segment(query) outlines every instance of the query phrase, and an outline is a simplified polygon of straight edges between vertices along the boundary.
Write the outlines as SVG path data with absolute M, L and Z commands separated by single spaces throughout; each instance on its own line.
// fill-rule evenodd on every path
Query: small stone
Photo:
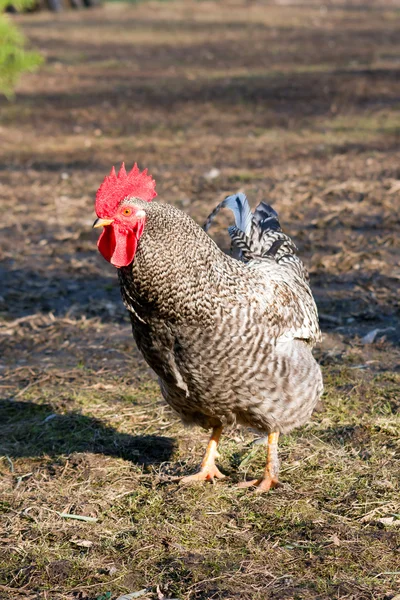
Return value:
M 93 542 L 89 540 L 81 540 L 77 539 L 79 540 L 71 540 L 72 543 L 77 546 L 85 548 L 90 548 L 93 546 Z
M 204 174 L 204 178 L 208 180 L 211 180 L 215 179 L 219 177 L 221 172 L 218 168 L 212 168 L 211 170 Z

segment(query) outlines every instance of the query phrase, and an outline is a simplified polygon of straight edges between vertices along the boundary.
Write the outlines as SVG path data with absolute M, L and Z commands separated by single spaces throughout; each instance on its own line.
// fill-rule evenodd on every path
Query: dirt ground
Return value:
M 400 238 L 400 8 L 393 2 L 261 2 L 177 2 L 110 4 L 95 10 L 57 15 L 42 13 L 15 18 L 34 47 L 47 59 L 40 71 L 23 77 L 14 103 L 0 99 L 1 238 L 0 243 L 0 426 L 3 457 L 0 461 L 0 598 L 15 600 L 112 600 L 127 592 L 144 599 L 184 599 L 389 600 L 400 595 L 400 432 L 398 412 L 400 403 Z M 97 253 L 92 200 L 103 177 L 123 160 L 148 168 L 156 179 L 159 199 L 177 205 L 202 223 L 210 210 L 227 194 L 243 189 L 253 205 L 265 198 L 276 208 L 286 231 L 293 237 L 310 271 L 325 339 L 316 352 L 324 371 L 326 394 L 311 423 L 281 440 L 283 487 L 263 497 L 236 488 L 236 483 L 262 468 L 264 451 L 249 432 L 228 431 L 221 446 L 220 467 L 229 477 L 214 486 L 179 487 L 175 477 L 194 470 L 201 457 L 208 434 L 184 428 L 161 400 L 156 381 L 135 349 L 113 268 Z M 222 215 L 214 236 L 224 246 L 229 215 Z

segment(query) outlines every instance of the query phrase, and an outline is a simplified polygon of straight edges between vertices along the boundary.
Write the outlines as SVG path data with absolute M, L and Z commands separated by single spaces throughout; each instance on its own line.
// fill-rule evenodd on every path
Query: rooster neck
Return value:
M 119 275 L 123 299 L 129 311 L 145 321 L 155 315 L 169 321 L 204 322 L 211 321 L 223 300 L 219 290 L 225 294 L 227 290 L 227 277 L 235 268 L 236 261 L 225 255 L 205 232 L 186 214 L 171 206 L 152 203 L 146 210 L 146 222 L 143 234 L 139 241 L 135 258 L 132 264 L 119 270 Z M 239 270 L 243 267 L 237 263 Z

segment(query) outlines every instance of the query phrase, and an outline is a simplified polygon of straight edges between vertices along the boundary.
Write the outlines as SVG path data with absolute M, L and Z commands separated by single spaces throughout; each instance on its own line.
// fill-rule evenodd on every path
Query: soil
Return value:
M 295 471 L 300 461 L 308 461 L 309 443 L 320 456 L 327 482 L 335 461 L 346 460 L 339 447 L 350 447 L 357 464 L 348 463 L 348 470 L 366 478 L 365 464 L 378 452 L 373 468 L 382 486 L 375 494 L 390 506 L 387 513 L 377 514 L 374 525 L 361 525 L 365 486 L 332 508 L 327 485 L 319 505 L 321 522 L 317 537 L 347 536 L 340 528 L 356 527 L 361 555 L 388 524 L 379 520 L 399 514 L 394 476 L 398 458 L 398 421 L 393 421 L 400 405 L 400 8 L 391 2 L 229 1 L 112 3 L 88 11 L 41 13 L 13 17 L 31 44 L 45 56 L 45 66 L 23 77 L 12 102 L 0 98 L 0 401 L 7 420 L 3 463 L 5 510 L 13 554 L 5 560 L 0 597 L 61 600 L 79 597 L 105 599 L 148 587 L 148 598 L 390 598 L 399 590 L 395 565 L 382 557 L 398 551 L 397 528 L 373 543 L 382 565 L 364 581 L 356 547 L 328 542 L 340 557 L 339 566 L 354 562 L 354 574 L 341 577 L 331 551 L 324 546 L 319 554 L 313 539 L 281 506 L 282 491 L 275 492 L 276 503 L 265 509 L 272 520 L 262 525 L 271 537 L 261 542 L 258 525 L 245 514 L 229 531 L 240 528 L 243 548 L 221 555 L 203 540 L 189 549 L 186 534 L 174 539 L 174 529 L 161 525 L 162 548 L 170 548 L 156 568 L 164 574 L 157 579 L 152 570 L 156 561 L 151 549 L 136 573 L 120 555 L 135 556 L 158 532 L 148 528 L 139 533 L 130 511 L 140 512 L 143 498 L 151 498 L 154 507 L 160 493 L 177 516 L 188 510 L 189 518 L 201 522 L 204 503 L 212 505 L 211 516 L 237 502 L 230 494 L 219 503 L 206 496 L 186 497 L 189 507 L 170 498 L 175 485 L 168 480 L 198 461 L 207 436 L 182 429 L 162 403 L 152 375 L 133 345 L 129 321 L 120 299 L 115 269 L 103 260 L 96 248 L 94 194 L 112 165 L 147 167 L 157 182 L 158 200 L 175 204 L 202 224 L 211 209 L 229 193 L 244 191 L 253 207 L 262 199 L 278 210 L 283 229 L 293 238 L 309 270 L 325 339 L 315 353 L 323 366 L 328 390 L 325 408 L 317 415 L 313 442 L 307 441 L 307 430 L 290 439 L 283 452 L 288 470 L 301 488 L 317 467 L 311 462 L 304 480 Z M 77 544 L 71 527 L 86 535 L 88 525 L 63 521 L 61 526 L 53 511 L 110 516 L 108 545 L 95 539 L 96 550 Z M 277 539 L 267 527 L 278 527 L 280 509 L 293 527 L 279 533 L 283 548 L 270 578 L 246 535 L 250 530 L 261 543 L 273 545 Z M 140 492 L 135 509 L 119 504 L 110 491 L 128 498 L 130 486 L 116 483 L 128 473 Z M 226 249 L 229 215 L 221 215 L 212 235 Z M 235 447 L 246 439 L 232 432 L 225 458 L 232 465 L 240 463 Z M 292 491 L 288 493 L 288 503 L 307 502 Z M 27 532 L 33 527 L 43 559 Z M 150 472 L 163 491 L 148 484 Z M 350 399 L 341 417 L 340 399 Z M 381 448 L 369 446 L 375 434 Z M 37 524 L 46 521 L 46 535 Z M 124 524 L 119 538 L 117 522 Z

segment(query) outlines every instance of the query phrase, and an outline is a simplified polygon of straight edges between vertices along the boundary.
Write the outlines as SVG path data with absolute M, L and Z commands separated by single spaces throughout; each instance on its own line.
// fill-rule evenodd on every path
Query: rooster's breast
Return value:
M 161 390 L 165 399 L 187 424 L 196 424 L 207 428 L 220 424 L 243 424 L 264 432 L 274 430 L 287 431 L 307 421 L 322 391 L 322 382 L 319 368 L 306 344 L 298 340 L 278 343 L 270 339 L 266 327 L 252 319 L 248 310 L 243 312 L 238 326 L 237 314 L 232 313 L 231 318 L 217 318 L 212 326 L 176 325 L 155 321 L 151 324 L 134 323 L 134 335 L 139 347 L 148 363 L 160 378 Z

